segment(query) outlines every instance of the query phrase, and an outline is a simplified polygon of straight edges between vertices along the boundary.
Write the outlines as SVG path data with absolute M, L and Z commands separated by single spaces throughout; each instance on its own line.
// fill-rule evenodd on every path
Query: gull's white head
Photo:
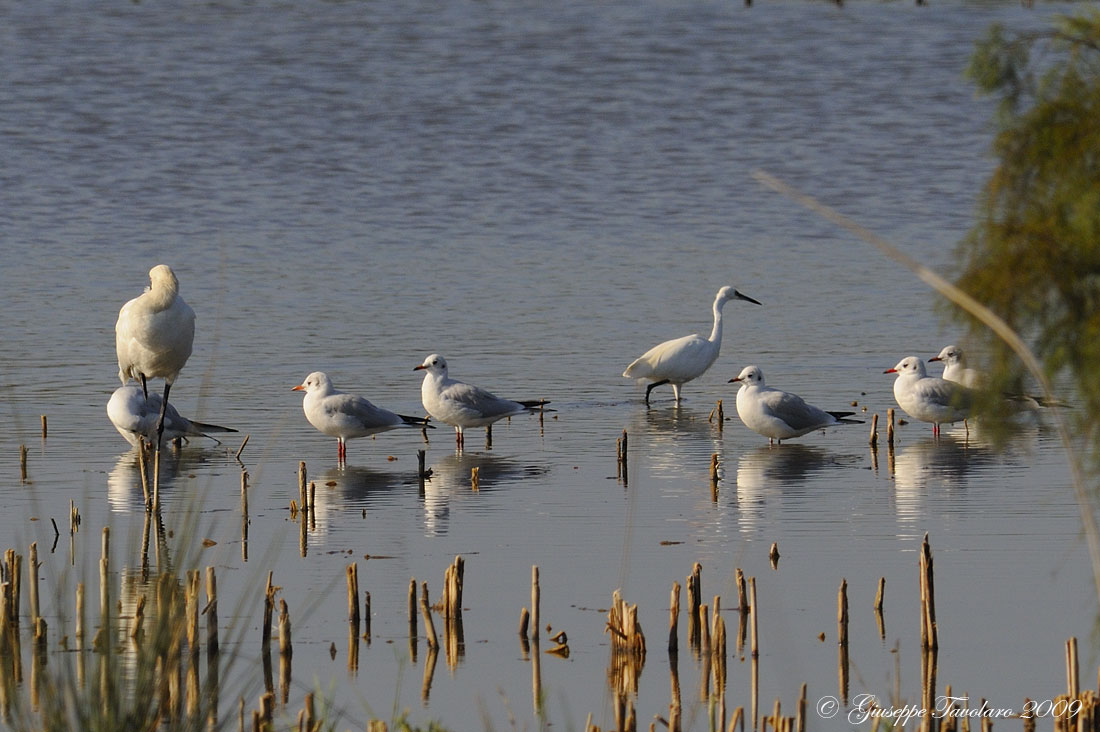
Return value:
M 415 366 L 413 370 L 425 370 L 432 374 L 446 377 L 448 370 L 447 362 L 440 354 L 430 354 L 420 365 Z
M 885 370 L 884 373 L 896 373 L 900 376 L 916 376 L 922 378 L 927 376 L 926 366 L 922 360 L 915 356 L 910 356 L 901 360 L 895 367 Z
M 740 382 L 744 386 L 764 386 L 764 379 L 763 374 L 760 368 L 754 365 L 745 366 L 737 377 L 730 379 L 728 383 Z
M 944 362 L 947 366 L 962 365 L 964 361 L 964 355 L 962 349 L 954 345 L 950 345 L 942 349 L 938 355 L 929 359 L 929 362 L 938 361 Z
M 743 300 L 759 305 L 762 304 L 756 300 L 741 293 L 731 286 L 725 286 L 720 289 L 716 296 L 716 304 L 723 304 L 729 300 L 738 299 Z
M 292 388 L 292 390 L 299 391 L 304 391 L 308 393 L 319 392 L 323 393 L 331 390 L 332 386 L 331 382 L 326 373 L 317 371 L 309 374 L 302 383 Z
M 178 280 L 172 269 L 168 265 L 160 264 L 151 269 L 149 273 L 150 281 L 152 289 L 167 289 L 178 292 L 179 286 Z

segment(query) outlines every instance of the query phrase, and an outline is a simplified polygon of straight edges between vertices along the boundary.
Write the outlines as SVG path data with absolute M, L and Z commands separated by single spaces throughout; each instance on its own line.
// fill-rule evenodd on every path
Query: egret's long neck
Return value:
M 714 301 L 713 309 L 714 321 L 709 341 L 716 344 L 720 344 L 722 336 L 722 309 L 726 301 L 725 299 L 719 298 Z

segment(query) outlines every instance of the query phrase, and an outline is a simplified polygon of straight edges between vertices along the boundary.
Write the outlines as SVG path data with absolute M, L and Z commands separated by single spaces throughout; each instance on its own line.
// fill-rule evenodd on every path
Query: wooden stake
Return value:
M 209 565 L 206 569 L 206 590 L 207 604 L 203 611 L 206 616 L 207 638 L 207 651 L 208 659 L 216 656 L 219 650 L 217 592 L 217 584 L 215 567 Z
M 1069 700 L 1076 700 L 1079 696 L 1079 668 L 1078 663 L 1077 640 L 1075 636 L 1069 638 L 1066 643 L 1066 655 L 1067 687 Z
M 307 495 L 307 478 L 306 461 L 300 461 L 299 464 L 298 478 L 299 494 L 299 504 L 303 510 L 308 510 Z
M 758 606 L 757 601 L 755 577 L 749 577 L 749 598 L 751 613 L 751 654 L 754 659 L 758 657 L 759 653 L 758 644 Z
M 427 637 L 427 641 L 430 649 L 437 649 L 439 645 L 434 626 L 434 622 L 431 615 L 428 586 L 427 582 L 421 582 L 421 588 L 420 607 L 425 626 L 425 630 Z
M 838 591 L 838 610 L 837 614 L 838 628 L 838 643 L 843 646 L 848 646 L 848 614 L 847 585 L 846 579 L 842 579 L 840 587 Z
M 288 607 L 285 599 L 280 599 L 279 640 L 280 654 L 284 657 L 290 657 L 292 653 L 291 622 L 289 616 Z
M 870 430 L 869 445 L 873 448 L 877 448 L 878 438 L 878 420 L 879 416 L 877 413 L 872 416 L 871 431 Z
M 519 624 L 518 633 L 521 637 L 526 638 L 530 617 L 528 609 L 524 606 L 521 610 L 520 622 Z
M 539 611 L 540 599 L 539 570 L 537 564 L 532 567 L 531 607 L 531 621 L 532 629 L 531 636 L 533 640 L 539 638 Z
M 40 617 L 39 608 L 38 561 L 37 542 L 32 542 L 29 549 L 28 566 L 30 612 L 32 628 L 37 623 Z
M 668 647 L 669 653 L 676 653 L 678 650 L 678 619 L 680 607 L 680 597 L 681 587 L 678 582 L 673 582 L 670 599 L 670 611 Z
M 360 616 L 358 597 L 358 580 L 357 563 L 353 562 L 346 569 L 347 579 L 348 620 L 355 634 L 358 635 Z

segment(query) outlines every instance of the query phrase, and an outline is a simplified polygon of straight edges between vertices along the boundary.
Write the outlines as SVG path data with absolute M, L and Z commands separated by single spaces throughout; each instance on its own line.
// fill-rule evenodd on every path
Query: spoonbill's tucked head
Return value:
M 740 382 L 747 385 L 764 386 L 764 378 L 761 369 L 753 364 L 744 368 L 737 377 L 730 379 L 728 383 Z
M 413 370 L 426 370 L 430 373 L 438 375 L 446 376 L 448 369 L 446 360 L 438 354 L 430 354 L 420 365 L 415 366 Z
M 901 376 L 910 375 L 915 375 L 919 377 L 927 377 L 927 372 L 924 362 L 916 356 L 910 356 L 901 360 L 895 367 L 885 370 L 884 373 L 897 373 Z
M 179 287 L 178 279 L 172 270 L 168 265 L 161 264 L 152 268 L 149 273 L 151 289 L 157 289 L 162 288 L 174 291 L 178 291 Z

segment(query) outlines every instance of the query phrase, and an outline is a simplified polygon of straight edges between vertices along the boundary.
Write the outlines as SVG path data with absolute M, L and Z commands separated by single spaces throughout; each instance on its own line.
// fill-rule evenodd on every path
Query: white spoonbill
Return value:
M 336 390 L 328 376 L 322 372 L 313 372 L 307 376 L 303 383 L 291 389 L 295 391 L 305 391 L 306 395 L 303 401 L 303 410 L 309 423 L 325 435 L 338 437 L 338 462 L 346 462 L 346 440 L 366 436 L 400 428 L 417 428 L 431 427 L 424 418 L 401 415 L 376 406 L 364 398 Z
M 656 387 L 668 383 L 672 384 L 675 401 L 680 402 L 680 387 L 685 383 L 697 378 L 707 371 L 719 355 L 722 337 L 722 310 L 727 301 L 738 299 L 761 305 L 754 299 L 742 294 L 732 287 L 728 286 L 719 289 L 713 304 L 714 323 L 709 338 L 705 338 L 699 333 L 667 341 L 652 348 L 629 365 L 623 373 L 623 377 L 650 380 L 646 390 L 645 403 L 649 403 L 650 392 Z
M 973 401 L 973 391 L 963 385 L 927 374 L 925 363 L 917 357 L 910 356 L 903 359 L 894 367 L 883 372 L 898 374 L 893 386 L 894 396 L 900 407 L 912 418 L 933 424 L 933 435 L 939 435 L 941 424 L 962 421 L 968 417 Z
M 492 423 L 508 417 L 526 412 L 533 412 L 550 402 L 543 400 L 515 401 L 498 397 L 482 388 L 449 378 L 447 361 L 440 354 L 432 354 L 412 370 L 425 370 L 425 374 L 421 390 L 423 407 L 433 419 L 454 426 L 456 430 L 456 444 L 458 448 L 464 447 L 464 429 L 471 427 L 491 427 Z
M 191 354 L 194 335 L 195 313 L 179 295 L 179 281 L 169 266 L 161 264 L 154 267 L 149 272 L 150 286 L 143 294 L 129 301 L 121 308 L 116 325 L 116 349 L 120 379 L 124 385 L 132 378 L 141 383 L 143 394 L 148 395 L 147 378 L 163 378 L 165 382 L 164 393 L 156 429 L 159 450 L 170 388 Z
M 107 414 L 112 423 L 122 436 L 132 445 L 137 446 L 139 436 L 151 442 L 157 436 L 157 425 L 163 399 L 155 393 L 147 398 L 136 384 L 126 384 L 115 390 L 107 405 Z M 163 438 L 169 440 L 192 437 L 206 437 L 220 443 L 211 433 L 237 432 L 236 429 L 189 420 L 181 415 L 170 403 L 164 410 Z
M 839 424 L 859 424 L 859 420 L 844 419 L 855 413 L 826 411 L 807 403 L 798 395 L 765 386 L 764 376 L 760 368 L 754 365 L 745 367 L 736 378 L 730 379 L 730 383 L 741 382 L 736 398 L 737 415 L 745 425 L 756 432 L 778 442 L 782 440 L 804 435 L 812 431 Z

